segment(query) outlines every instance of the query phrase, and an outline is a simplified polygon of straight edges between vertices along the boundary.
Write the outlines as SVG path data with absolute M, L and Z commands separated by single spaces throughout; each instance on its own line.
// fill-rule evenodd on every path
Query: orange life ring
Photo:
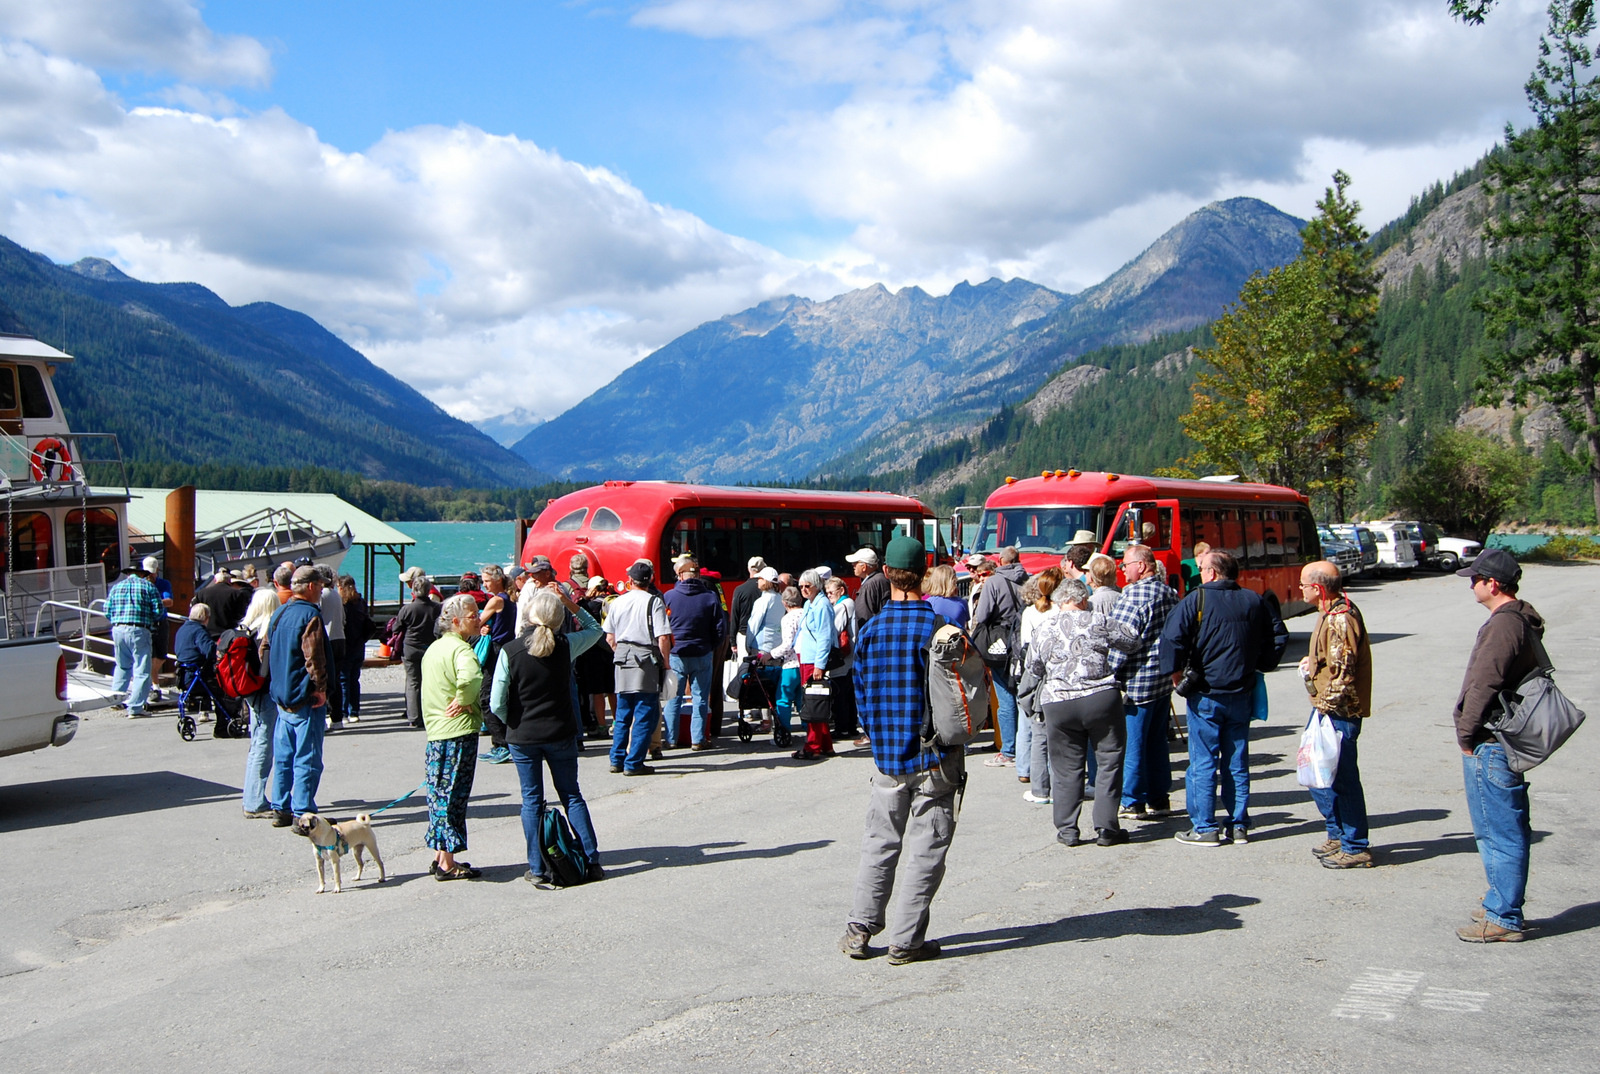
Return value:
M 57 480 L 54 476 L 46 477 L 46 468 L 61 465 L 63 474 L 69 472 L 71 460 L 68 450 L 62 442 L 54 438 L 47 437 L 41 439 L 34 444 L 30 452 L 30 470 L 34 481 Z M 54 458 L 46 458 L 46 452 L 54 452 Z

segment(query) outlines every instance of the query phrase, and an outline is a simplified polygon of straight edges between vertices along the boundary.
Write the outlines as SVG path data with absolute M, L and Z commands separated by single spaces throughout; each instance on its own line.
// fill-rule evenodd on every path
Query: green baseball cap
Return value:
M 918 539 L 907 536 L 900 536 L 891 540 L 886 548 L 885 565 L 894 569 L 920 571 L 926 567 L 926 553 L 923 543 Z

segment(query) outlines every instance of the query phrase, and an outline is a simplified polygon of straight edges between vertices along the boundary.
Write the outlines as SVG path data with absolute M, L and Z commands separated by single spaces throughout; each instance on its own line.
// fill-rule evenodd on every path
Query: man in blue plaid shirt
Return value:
M 165 610 L 160 593 L 140 567 L 130 567 L 122 579 L 109 590 L 105 603 L 105 614 L 111 623 L 115 657 L 115 668 L 112 687 L 114 693 L 126 693 L 126 699 L 116 707 L 126 707 L 129 718 L 143 716 L 152 685 L 152 631 L 163 619 Z
M 1169 613 L 1179 599 L 1162 577 L 1152 550 L 1143 544 L 1129 544 L 1121 561 L 1127 583 L 1109 617 L 1134 629 L 1143 641 L 1140 648 L 1128 654 L 1112 649 L 1108 662 L 1125 690 L 1126 737 L 1120 817 L 1142 820 L 1164 817 L 1170 812 L 1171 773 L 1168 734 L 1172 681 L 1160 671 L 1161 634 Z
M 875 764 L 852 912 L 840 948 L 853 959 L 871 958 L 870 937 L 886 928 L 897 862 L 903 863 L 900 895 L 889 931 L 888 961 L 895 965 L 937 957 L 940 945 L 926 938 L 930 904 L 944 876 L 945 860 L 956 822 L 955 795 L 964 777 L 964 750 L 930 750 L 921 739 L 926 704 L 927 650 L 935 630 L 935 613 L 921 598 L 920 587 L 926 567 L 925 547 L 916 538 L 897 537 L 888 544 L 884 570 L 891 588 L 889 601 L 862 627 L 855 648 L 855 686 L 858 714 L 870 737 Z

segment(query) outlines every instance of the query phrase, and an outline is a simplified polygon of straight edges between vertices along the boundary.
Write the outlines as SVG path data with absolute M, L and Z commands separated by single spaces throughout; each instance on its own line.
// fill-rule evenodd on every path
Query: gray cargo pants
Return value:
M 956 823 L 955 795 L 964 772 L 964 754 L 958 749 L 940 767 L 908 775 L 889 775 L 876 771 L 873 776 L 853 905 L 850 920 L 865 925 L 873 935 L 885 931 L 888 907 L 894 886 L 896 867 L 903 855 L 906 859 L 892 927 L 887 934 L 890 946 L 906 949 L 921 947 L 928 929 L 929 906 L 945 873 L 945 861 Z

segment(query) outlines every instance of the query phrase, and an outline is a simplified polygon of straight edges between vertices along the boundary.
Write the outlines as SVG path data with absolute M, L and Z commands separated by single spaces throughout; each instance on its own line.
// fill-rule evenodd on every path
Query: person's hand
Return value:
M 1313 669 L 1310 656 L 1307 656 L 1302 658 L 1298 665 L 1298 669 L 1300 674 L 1303 679 L 1309 681 L 1313 673 Z
M 1181 684 L 1183 677 L 1183 673 L 1180 671 L 1176 671 L 1170 674 L 1171 681 L 1174 688 Z
M 313 707 L 326 707 L 327 703 L 326 693 L 320 691 L 315 691 L 311 698 Z
M 452 699 L 446 707 L 445 714 L 448 719 L 456 719 L 463 715 L 467 710 L 458 700 Z

